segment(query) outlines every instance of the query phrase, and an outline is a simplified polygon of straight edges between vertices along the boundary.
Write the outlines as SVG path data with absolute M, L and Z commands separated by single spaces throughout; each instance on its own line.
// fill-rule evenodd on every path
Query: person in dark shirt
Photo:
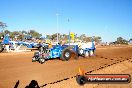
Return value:
M 42 45 L 40 41 L 38 44 L 38 50 L 41 51 L 42 49 Z

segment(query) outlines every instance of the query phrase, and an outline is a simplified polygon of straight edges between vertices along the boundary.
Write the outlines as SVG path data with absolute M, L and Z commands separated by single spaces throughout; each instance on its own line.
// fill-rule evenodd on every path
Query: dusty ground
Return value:
M 55 60 L 49 60 L 45 63 L 44 64 L 40 64 L 36 62 L 32 62 L 31 60 L 33 53 L 34 52 L 12 53 L 0 53 L 0 88 L 13 88 L 15 84 L 18 80 L 20 81 L 19 88 L 23 88 L 30 83 L 31 80 L 37 80 L 40 86 L 45 85 L 43 84 L 48 84 L 48 85 L 44 87 L 48 87 L 52 88 L 56 86 L 57 84 L 57 87 L 55 88 L 72 88 L 81 87 L 79 86 L 78 86 L 74 79 L 65 80 L 69 84 L 66 84 L 64 83 L 65 81 L 62 81 L 62 82 L 50 85 L 49 83 L 66 78 L 70 78 L 74 76 L 78 73 L 78 68 L 80 67 L 87 71 L 95 70 L 97 68 L 101 66 L 106 65 L 110 63 L 116 62 L 118 60 L 122 60 L 128 58 L 132 58 L 132 47 L 117 47 L 119 48 L 113 47 L 106 47 L 104 48 L 97 48 L 96 55 L 95 57 L 87 58 L 80 58 L 77 60 L 73 60 L 67 61 L 65 62 L 57 59 Z M 117 71 L 114 73 L 130 73 L 131 75 L 131 70 L 129 69 L 125 69 L 122 67 L 120 67 L 119 71 L 117 70 L 119 67 L 117 69 L 113 69 L 111 72 Z M 126 60 L 126 62 L 118 63 L 122 65 L 119 66 L 129 65 L 129 68 L 132 68 L 132 63 L 128 63 Z M 111 71 L 105 68 L 105 73 L 107 73 Z M 96 87 L 92 85 L 88 88 L 94 88 Z M 96 85 L 97 88 L 101 88 L 104 86 L 98 86 Z M 84 87 L 87 88 L 89 85 L 86 84 Z M 122 88 L 131 88 L 127 86 Z M 114 88 L 110 86 L 106 88 L 108 88 Z M 68 82 L 72 83 L 70 87 L 69 83 Z M 92 73 L 96 72 L 97 71 L 93 71 Z M 116 84 L 117 88 L 119 88 L 121 87 L 118 87 Z M 126 63 L 127 64 L 122 64 L 122 63 Z M 107 87 L 105 85 L 104 88 L 105 88 Z M 132 85 L 131 83 L 128 85 Z M 64 86 L 61 85 L 65 84 Z M 98 73 L 101 71 L 97 72 Z
M 72 79 L 67 80 L 54 84 L 50 84 L 45 87 L 42 88 L 132 88 L 132 82 L 125 84 L 92 84 L 86 83 L 86 84 L 81 86 L 76 83 L 76 78 L 72 78 Z M 132 66 L 132 60 L 127 60 L 129 61 L 126 61 L 113 65 L 102 69 L 97 71 L 95 71 L 91 73 L 88 74 L 120 74 L 118 73 L 123 74 L 130 74 L 132 77 L 132 70 L 131 72 Z

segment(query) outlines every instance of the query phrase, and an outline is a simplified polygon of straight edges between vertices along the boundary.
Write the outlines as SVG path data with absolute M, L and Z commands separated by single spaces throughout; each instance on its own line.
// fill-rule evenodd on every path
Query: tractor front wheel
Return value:
M 45 58 L 40 58 L 39 61 L 42 65 L 45 61 Z
M 32 57 L 32 62 L 36 62 L 36 58 L 34 57 Z

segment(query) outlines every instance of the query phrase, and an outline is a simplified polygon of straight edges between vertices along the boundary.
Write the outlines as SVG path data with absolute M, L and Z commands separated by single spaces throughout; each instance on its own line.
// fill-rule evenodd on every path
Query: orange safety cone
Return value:
M 85 71 L 83 70 L 79 67 L 79 75 L 83 75 L 81 76 L 85 75 Z

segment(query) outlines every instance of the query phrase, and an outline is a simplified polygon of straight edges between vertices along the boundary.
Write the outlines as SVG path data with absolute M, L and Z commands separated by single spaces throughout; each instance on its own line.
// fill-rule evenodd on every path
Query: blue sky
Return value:
M 7 23 L 8 27 L 7 29 L 11 31 L 18 30 L 27 30 L 34 29 L 39 32 L 43 34 L 49 34 L 56 33 L 57 31 L 57 18 L 56 13 L 59 13 L 58 20 L 59 28 L 59 32 L 68 34 L 69 31 L 75 32 L 79 35 L 84 33 L 88 36 L 101 36 L 104 42 L 105 41 L 115 41 L 117 37 L 121 36 L 122 37 L 126 39 L 128 39 L 132 38 L 132 0 L 0 0 L 0 21 Z M 69 19 L 69 23 L 68 21 L 67 19 Z

